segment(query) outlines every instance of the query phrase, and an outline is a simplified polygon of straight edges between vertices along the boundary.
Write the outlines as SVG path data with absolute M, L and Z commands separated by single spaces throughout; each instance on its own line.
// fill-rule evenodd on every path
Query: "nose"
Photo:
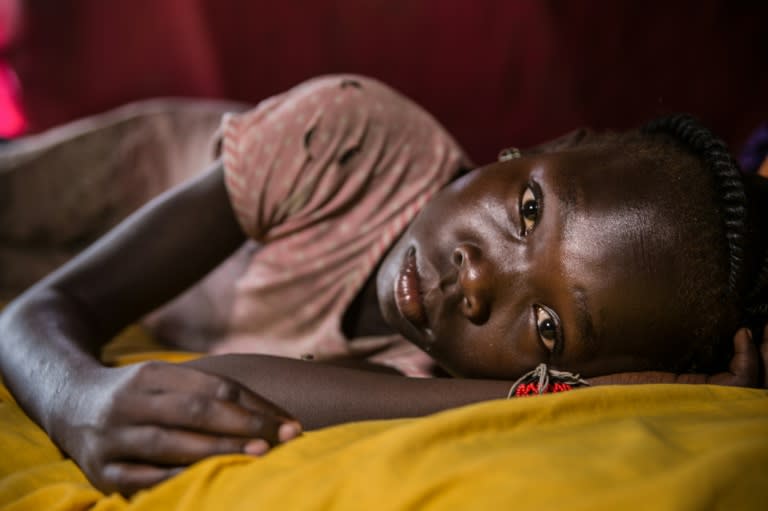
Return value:
M 454 250 L 452 256 L 452 262 L 458 271 L 458 281 L 462 294 L 462 299 L 459 306 L 462 313 L 474 324 L 481 324 L 487 321 L 491 311 L 491 281 L 492 277 L 488 261 L 483 258 L 482 252 L 477 246 L 470 244 L 460 244 Z

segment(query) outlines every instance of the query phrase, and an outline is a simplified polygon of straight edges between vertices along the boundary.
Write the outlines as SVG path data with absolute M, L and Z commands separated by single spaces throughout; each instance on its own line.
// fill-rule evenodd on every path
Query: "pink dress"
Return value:
M 226 183 L 234 209 L 244 231 L 261 245 L 236 285 L 227 339 L 215 347 L 214 352 L 253 352 L 323 360 L 354 356 L 396 368 L 408 375 L 426 376 L 433 366 L 429 358 L 399 335 L 347 339 L 342 332 L 342 316 L 388 249 L 434 193 L 448 183 L 460 168 L 471 164 L 454 139 L 425 110 L 383 84 L 369 78 L 347 75 L 316 78 L 267 100 L 245 114 L 225 116 L 222 127 L 222 153 Z

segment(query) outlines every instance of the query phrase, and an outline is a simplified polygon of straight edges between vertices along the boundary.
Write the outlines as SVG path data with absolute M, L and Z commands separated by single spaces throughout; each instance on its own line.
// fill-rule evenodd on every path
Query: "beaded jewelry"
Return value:
M 548 368 L 547 364 L 541 363 L 533 370 L 525 374 L 514 383 L 508 392 L 507 399 L 514 397 L 569 391 L 576 387 L 589 386 L 588 382 L 581 378 L 579 374 L 575 374 L 565 371 L 561 371 Z

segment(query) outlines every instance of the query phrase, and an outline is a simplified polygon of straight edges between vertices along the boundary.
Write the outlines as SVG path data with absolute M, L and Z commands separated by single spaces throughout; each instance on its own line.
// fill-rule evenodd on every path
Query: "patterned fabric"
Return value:
M 311 355 L 317 361 L 352 355 L 392 366 L 410 375 L 428 375 L 431 364 L 429 358 L 399 336 L 346 339 L 340 329 L 343 315 L 384 254 L 427 201 L 454 176 L 459 168 L 471 165 L 453 138 L 424 110 L 380 82 L 357 76 L 332 76 L 311 80 L 281 95 L 269 99 L 245 114 L 224 117 L 222 152 L 226 182 L 234 209 L 245 232 L 262 245 L 237 284 L 227 340 L 214 348 L 214 352 L 256 352 L 295 357 Z

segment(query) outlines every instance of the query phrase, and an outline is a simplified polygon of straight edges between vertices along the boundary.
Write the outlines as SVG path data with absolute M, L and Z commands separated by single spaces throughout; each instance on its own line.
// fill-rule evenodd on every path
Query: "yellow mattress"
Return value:
M 768 509 L 768 395 L 767 391 L 709 386 L 647 385 L 641 386 L 589 388 L 573 392 L 472 405 L 423 418 L 353 423 L 311 432 L 259 459 L 240 455 L 216 457 L 200 462 L 176 477 L 127 501 L 118 495 L 105 496 L 90 486 L 74 463 L 63 457 L 42 431 L 23 414 L 4 387 L 0 389 L 0 510 L 243 510 L 264 509 L 311 510 L 440 509 L 633 510 Z

